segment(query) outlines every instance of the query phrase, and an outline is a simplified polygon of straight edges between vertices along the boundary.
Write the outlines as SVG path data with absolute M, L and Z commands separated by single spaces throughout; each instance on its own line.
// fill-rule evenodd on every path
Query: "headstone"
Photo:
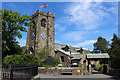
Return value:
M 46 56 L 46 65 L 53 65 L 54 61 L 53 63 L 53 57 L 52 56 L 48 56 L 47 58 Z

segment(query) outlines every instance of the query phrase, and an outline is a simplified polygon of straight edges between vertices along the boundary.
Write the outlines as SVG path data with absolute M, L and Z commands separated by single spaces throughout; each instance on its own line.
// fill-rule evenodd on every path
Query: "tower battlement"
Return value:
M 38 10 L 30 16 L 34 17 L 33 18 L 37 16 L 38 14 L 50 17 L 55 18 L 55 14 L 53 14 L 50 12 L 45 13 L 45 11 L 41 11 L 40 9 Z

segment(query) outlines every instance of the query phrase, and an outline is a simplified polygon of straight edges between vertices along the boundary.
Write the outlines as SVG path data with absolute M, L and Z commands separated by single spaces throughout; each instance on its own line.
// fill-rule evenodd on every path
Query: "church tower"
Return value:
M 33 18 L 29 21 L 33 22 L 34 26 L 29 26 L 28 29 L 27 37 L 26 46 L 26 52 L 28 53 L 32 53 L 36 55 L 40 52 L 40 49 L 46 48 L 50 50 L 50 55 L 54 55 L 54 30 L 55 20 L 54 22 L 55 18 L 55 15 L 50 12 L 45 13 L 43 10 L 43 12 L 40 10 L 39 10 L 33 14 L 32 15 L 31 17 Z

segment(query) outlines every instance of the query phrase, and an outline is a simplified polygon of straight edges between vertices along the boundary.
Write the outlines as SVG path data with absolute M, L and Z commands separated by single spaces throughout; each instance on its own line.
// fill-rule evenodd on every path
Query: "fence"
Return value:
M 10 66 L 3 65 L 2 67 L 2 71 L 1 75 L 2 73 L 1 77 L 2 75 L 2 80 L 15 80 L 13 79 L 17 80 L 15 79 L 19 80 L 23 79 L 24 80 L 28 80 L 32 78 L 33 77 L 38 74 L 38 66 L 34 65 L 28 66 L 14 65 L 10 65 Z

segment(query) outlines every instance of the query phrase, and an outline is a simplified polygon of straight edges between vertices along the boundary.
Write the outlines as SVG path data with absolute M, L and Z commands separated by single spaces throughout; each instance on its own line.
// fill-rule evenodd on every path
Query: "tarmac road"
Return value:
M 56 75 L 54 76 L 52 75 L 40 74 L 36 75 L 40 77 L 40 80 L 120 80 L 120 77 L 119 79 L 116 77 L 111 76 L 103 74 L 97 71 L 93 71 L 93 74 L 91 75 L 82 75 L 84 76 L 80 75 Z

